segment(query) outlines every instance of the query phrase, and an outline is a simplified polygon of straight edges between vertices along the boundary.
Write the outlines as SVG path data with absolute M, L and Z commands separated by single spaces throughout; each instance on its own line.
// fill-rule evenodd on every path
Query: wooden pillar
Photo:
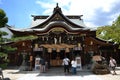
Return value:
M 32 67 L 33 63 L 32 65 L 33 61 L 33 55 L 30 55 L 30 71 L 32 71 Z
M 66 55 L 66 51 L 64 54 L 64 58 Z
M 51 52 L 50 54 L 50 67 L 52 62 L 51 61 L 52 61 L 51 58 Z
M 43 48 L 42 58 L 46 59 L 45 58 L 45 48 Z

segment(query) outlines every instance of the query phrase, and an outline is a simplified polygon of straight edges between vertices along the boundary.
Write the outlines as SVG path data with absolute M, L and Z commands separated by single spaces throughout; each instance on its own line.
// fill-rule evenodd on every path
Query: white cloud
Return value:
M 83 15 L 84 22 L 85 22 L 88 27 L 94 26 L 92 27 L 98 26 L 100 25 L 96 25 L 97 23 L 95 25 L 93 21 L 96 20 L 93 18 L 98 18 L 94 15 L 101 16 L 103 15 L 96 15 L 99 14 L 99 11 L 97 14 L 96 10 L 98 9 L 102 9 L 100 10 L 107 13 L 110 12 L 111 8 L 115 5 L 115 2 L 116 4 L 118 0 L 63 0 L 65 1 L 61 0 L 52 0 L 49 2 L 43 2 L 39 0 L 37 0 L 36 3 L 40 5 L 42 8 L 47 9 L 42 13 L 45 14 L 52 14 L 52 11 L 55 6 L 57 6 L 54 4 L 59 3 L 59 6 L 62 8 L 63 14 L 68 15 Z M 113 20 L 113 18 L 112 16 L 117 15 L 115 14 L 111 14 L 110 18 L 111 16 Z M 111 23 L 111 21 L 107 21 L 109 22 L 105 24 L 107 25 L 109 23 Z

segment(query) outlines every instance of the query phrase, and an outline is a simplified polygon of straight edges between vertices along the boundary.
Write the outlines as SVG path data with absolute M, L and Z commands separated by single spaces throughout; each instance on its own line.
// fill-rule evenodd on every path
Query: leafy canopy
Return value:
M 113 25 L 109 25 L 103 26 L 98 28 L 96 34 L 98 38 L 101 38 L 105 40 L 109 40 L 114 42 L 120 44 L 120 36 L 119 38 L 120 34 L 120 16 L 118 16 L 118 18 L 111 24 Z
M 22 37 L 12 36 L 14 37 L 10 39 L 15 42 L 23 40 L 32 40 L 38 38 L 37 36 L 30 35 L 28 36 L 20 36 Z
M 0 28 L 4 27 L 8 21 L 8 17 L 7 19 L 6 14 L 1 8 L 0 10 Z

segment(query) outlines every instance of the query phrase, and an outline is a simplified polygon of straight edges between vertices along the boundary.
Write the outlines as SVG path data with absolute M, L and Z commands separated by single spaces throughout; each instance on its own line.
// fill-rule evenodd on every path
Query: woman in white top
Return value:
M 117 66 L 116 60 L 111 57 L 110 58 L 109 65 L 112 69 L 113 71 L 113 75 L 115 75 L 116 74 L 115 70 L 116 64 Z
M 77 61 L 76 62 L 75 57 L 71 62 L 72 70 L 72 74 L 76 74 Z

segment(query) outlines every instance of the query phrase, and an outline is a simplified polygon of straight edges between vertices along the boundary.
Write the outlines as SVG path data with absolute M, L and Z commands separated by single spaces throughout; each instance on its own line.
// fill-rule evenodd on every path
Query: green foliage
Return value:
M 31 36 L 27 36 L 17 37 L 13 37 L 11 40 L 15 42 L 17 41 L 26 40 L 32 40 L 38 38 L 37 36 L 29 35 Z
M 7 39 L 2 37 L 2 36 L 8 35 L 8 33 L 3 31 L 0 31 L 0 59 L 2 60 L 0 61 L 0 67 L 4 67 L 6 64 L 7 61 L 9 61 L 7 60 L 7 54 L 5 53 L 6 50 L 2 48 L 5 47 L 3 45 L 5 43 L 6 40 Z M 6 17 L 6 13 L 2 9 L 0 9 L 0 28 L 4 27 L 8 21 L 8 18 Z M 3 63 L 3 62 L 5 62 Z M 5 64 L 4 64 L 5 63 Z
M 8 35 L 8 33 L 3 31 L 0 31 L 0 34 L 4 36 L 7 35 Z
M 8 21 L 8 17 L 7 19 L 6 14 L 1 8 L 0 10 L 0 28 L 5 26 Z
M 9 56 L 5 53 L 1 52 L 0 53 L 0 67 L 3 69 L 7 68 L 7 65 L 9 61 L 7 57 Z
M 13 48 L 10 46 L 7 45 L 3 47 L 4 51 L 4 52 L 8 53 L 9 52 L 15 52 L 13 51 L 17 50 L 17 48 Z
M 0 31 L 0 44 L 1 44 L 6 40 L 8 39 L 1 37 L 7 35 L 8 35 L 8 33 L 3 31 Z
M 0 68 L 5 69 L 7 68 L 8 63 L 2 63 L 4 64 L 0 64 Z
M 0 52 L 0 57 L 7 57 L 7 54 L 6 53 Z
M 120 36 L 119 38 L 120 34 L 120 16 L 118 16 L 118 18 L 114 21 L 112 25 L 99 27 L 97 30 L 96 34 L 98 38 L 101 38 L 105 40 L 110 40 L 119 44 L 120 44 Z

